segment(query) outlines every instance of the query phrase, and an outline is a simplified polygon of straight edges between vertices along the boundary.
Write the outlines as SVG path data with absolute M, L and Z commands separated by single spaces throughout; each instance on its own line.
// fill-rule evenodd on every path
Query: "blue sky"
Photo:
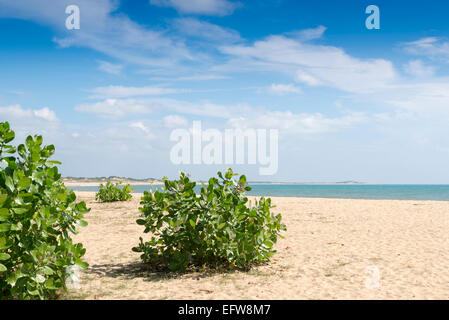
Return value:
M 255 165 L 234 165 L 237 171 L 247 173 L 250 180 L 296 181 L 331 181 L 354 180 L 378 183 L 449 183 L 449 25 L 447 18 L 449 3 L 442 1 L 372 1 L 304 1 L 272 0 L 250 1 L 212 0 L 168 0 L 116 1 L 108 0 L 12 1 L 0 0 L 0 121 L 8 120 L 16 131 L 19 140 L 32 133 L 43 134 L 46 142 L 55 144 L 64 176 L 91 176 L 174 177 L 180 168 L 203 180 L 226 165 L 175 165 L 170 162 L 170 133 L 177 128 L 190 128 L 194 120 L 201 120 L 205 128 L 252 128 L 279 129 L 279 170 L 275 176 L 260 176 Z M 372 3 L 380 8 L 380 30 L 367 30 L 365 8 Z M 69 4 L 80 7 L 80 30 L 67 30 L 65 9 Z

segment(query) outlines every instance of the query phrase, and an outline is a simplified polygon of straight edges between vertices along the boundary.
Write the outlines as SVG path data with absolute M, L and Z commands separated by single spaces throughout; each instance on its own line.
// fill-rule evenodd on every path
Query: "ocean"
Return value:
M 255 184 L 251 185 L 252 189 L 247 195 L 258 196 L 289 197 L 331 198 L 354 199 L 382 199 L 405 200 L 426 200 L 449 201 L 449 185 L 400 185 L 350 184 Z M 134 193 L 143 193 L 143 191 L 154 191 L 163 187 L 160 185 L 134 185 Z M 99 187 L 93 186 L 68 187 L 77 191 L 97 191 Z M 198 191 L 201 186 L 197 186 Z

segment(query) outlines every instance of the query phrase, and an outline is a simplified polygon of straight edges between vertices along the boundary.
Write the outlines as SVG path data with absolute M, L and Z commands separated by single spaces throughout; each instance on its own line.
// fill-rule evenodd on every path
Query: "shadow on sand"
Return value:
M 199 280 L 203 278 L 207 278 L 219 274 L 230 274 L 244 270 L 217 270 L 213 269 L 203 270 L 188 270 L 185 272 L 173 272 L 166 270 L 156 270 L 147 264 L 140 262 L 131 262 L 133 263 L 111 264 L 100 264 L 92 265 L 83 272 L 87 275 L 95 275 L 105 277 L 131 279 L 143 278 L 144 281 L 149 281 L 154 282 L 178 278 Z

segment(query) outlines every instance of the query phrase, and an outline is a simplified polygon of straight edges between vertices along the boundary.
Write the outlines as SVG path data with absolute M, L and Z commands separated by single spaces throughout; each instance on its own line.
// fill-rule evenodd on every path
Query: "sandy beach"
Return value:
M 77 192 L 78 199 L 86 201 L 91 210 L 85 217 L 90 224 L 74 237 L 74 242 L 82 242 L 87 249 L 85 259 L 91 266 L 81 273 L 81 288 L 70 292 L 67 298 L 74 299 L 449 299 L 449 202 L 425 201 L 379 200 L 316 199 L 308 198 L 271 198 L 276 206 L 275 211 L 281 213 L 288 230 L 276 245 L 277 253 L 270 264 L 256 267 L 247 272 L 239 271 L 220 273 L 201 272 L 180 274 L 150 272 L 140 261 L 139 254 L 131 251 L 143 234 L 143 227 L 136 224 L 140 195 L 134 193 L 132 201 L 116 203 L 99 203 L 95 201 L 93 192 Z M 378 279 L 377 284 L 373 286 L 373 279 Z

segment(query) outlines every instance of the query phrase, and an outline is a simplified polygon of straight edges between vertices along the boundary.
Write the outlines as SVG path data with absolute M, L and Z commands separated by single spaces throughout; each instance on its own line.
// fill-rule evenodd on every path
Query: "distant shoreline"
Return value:
M 74 187 L 78 187 L 99 186 L 100 184 L 104 184 L 109 181 L 113 183 L 122 182 L 122 184 L 139 185 L 161 185 L 165 183 L 161 180 L 153 179 L 142 179 L 122 178 L 118 177 L 104 178 L 76 178 L 68 177 L 66 178 L 62 178 L 63 183 L 67 186 Z M 248 184 L 253 185 L 362 185 L 368 183 L 354 181 L 340 182 L 280 182 L 260 181 L 256 182 L 252 181 L 249 181 Z M 207 183 L 207 181 L 194 181 L 197 183 Z
M 105 184 L 109 181 L 115 183 L 121 182 L 122 184 L 139 185 L 162 185 L 164 181 L 156 180 L 135 180 L 127 178 L 110 178 L 112 179 L 107 178 L 103 179 L 97 178 L 62 178 L 62 182 L 67 186 L 74 187 L 79 187 L 100 186 L 101 184 Z

